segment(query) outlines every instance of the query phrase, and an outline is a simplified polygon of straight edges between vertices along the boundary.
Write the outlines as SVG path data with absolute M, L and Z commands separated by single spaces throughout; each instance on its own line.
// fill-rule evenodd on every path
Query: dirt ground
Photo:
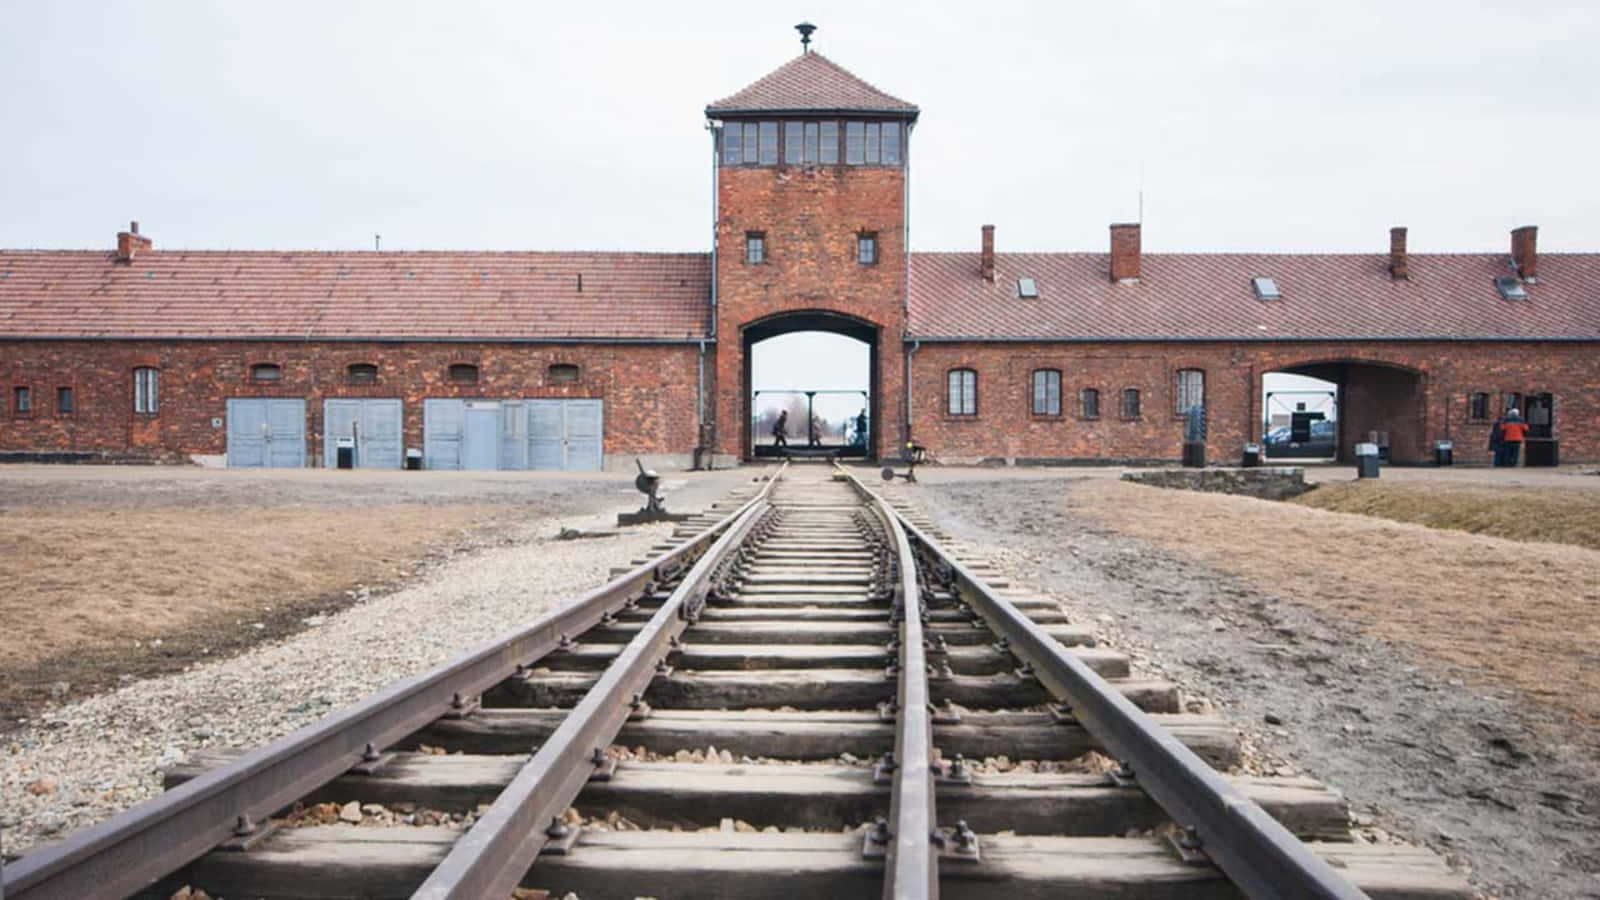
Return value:
M 1600 826 L 1600 702 L 1593 694 L 1600 663 L 1600 551 L 1566 544 L 1520 541 L 1247 498 L 1164 490 L 1121 482 L 1103 473 L 1029 475 L 944 471 L 895 493 L 915 496 L 955 534 L 1003 561 L 1022 580 L 1061 597 L 1086 620 L 1106 625 L 1115 640 L 1149 651 L 1170 678 L 1222 705 L 1263 752 L 1346 791 L 1362 826 L 1408 836 L 1447 856 L 1493 897 L 1599 897 L 1600 856 L 1592 841 Z M 1433 486 L 1412 498 L 1497 488 L 1470 471 L 1456 478 L 1418 477 Z
M 528 528 L 559 529 L 561 516 L 582 527 L 601 527 L 619 511 L 637 508 L 640 499 L 627 476 L 532 473 L 449 473 L 289 471 L 254 472 L 172 468 L 0 466 L 0 620 L 0 732 L 14 726 L 52 700 L 83 696 L 132 678 L 179 670 L 198 660 L 230 653 L 306 627 L 305 619 L 327 614 L 410 580 L 453 554 L 521 538 Z

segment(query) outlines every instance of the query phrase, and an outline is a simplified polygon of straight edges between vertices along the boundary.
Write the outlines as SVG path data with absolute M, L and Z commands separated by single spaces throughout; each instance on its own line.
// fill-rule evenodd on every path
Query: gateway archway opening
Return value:
M 1306 376 L 1286 373 L 1268 373 L 1263 380 L 1261 443 L 1264 455 L 1269 459 L 1297 459 L 1331 461 L 1338 456 L 1338 387 L 1336 383 Z
M 834 314 L 806 312 L 764 321 L 745 329 L 745 400 L 744 445 L 746 458 L 783 457 L 877 458 L 878 413 L 876 391 L 877 329 L 870 324 Z
M 1287 366 L 1263 376 L 1264 450 L 1269 458 L 1295 455 L 1291 452 L 1275 452 L 1271 440 L 1274 427 L 1289 426 L 1288 439 L 1281 442 L 1283 451 L 1289 451 L 1296 433 L 1293 413 L 1300 412 L 1301 433 L 1308 441 L 1302 456 L 1352 462 L 1356 443 L 1377 443 L 1382 460 L 1412 464 L 1432 458 L 1424 445 L 1426 376 L 1418 370 L 1391 364 L 1361 360 L 1322 360 Z M 1288 413 L 1288 422 L 1271 427 L 1274 413 Z M 1295 409 L 1302 402 L 1306 409 Z

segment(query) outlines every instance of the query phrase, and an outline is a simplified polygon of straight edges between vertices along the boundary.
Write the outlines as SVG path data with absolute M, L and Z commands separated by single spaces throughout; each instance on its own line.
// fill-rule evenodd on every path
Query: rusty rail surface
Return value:
M 939 895 L 938 856 L 932 840 L 937 821 L 935 802 L 931 703 L 928 682 L 929 666 L 923 626 L 924 606 L 919 590 L 917 562 L 906 534 L 890 506 L 851 477 L 856 487 L 865 493 L 876 515 L 882 519 L 894 567 L 885 576 L 895 576 L 893 604 L 900 621 L 898 659 L 897 717 L 893 761 L 890 824 L 883 896 L 887 900 L 936 900 Z
M 1125 772 L 1161 807 L 1179 828 L 1175 843 L 1194 858 L 1213 862 L 1245 896 L 1253 898 L 1304 898 L 1350 900 L 1368 897 L 1258 806 L 1242 795 L 1203 761 L 1014 606 L 902 514 L 892 512 L 907 533 L 949 573 L 950 582 L 996 634 L 1007 640 L 1011 651 L 1031 667 L 1035 676 L 1102 745 L 1132 773 Z
M 716 541 L 766 501 L 776 474 L 753 499 L 679 546 L 543 616 L 514 633 L 494 639 L 427 672 L 385 688 L 356 705 L 340 710 L 114 817 L 26 855 L 3 869 L 0 897 L 23 900 L 128 896 L 155 883 L 228 839 L 249 833 L 271 815 L 430 723 L 456 710 L 470 710 L 479 694 L 559 647 L 563 639 L 590 629 L 689 562 L 700 558 Z
M 412 896 L 421 900 L 464 900 L 510 896 L 551 837 L 563 829 L 559 819 L 583 787 L 630 714 L 630 697 L 635 705 L 671 650 L 670 643 L 685 629 L 712 586 L 713 572 L 746 540 L 770 507 L 766 499 L 775 478 L 746 506 L 620 654 L 472 828 L 457 840 L 448 854 Z

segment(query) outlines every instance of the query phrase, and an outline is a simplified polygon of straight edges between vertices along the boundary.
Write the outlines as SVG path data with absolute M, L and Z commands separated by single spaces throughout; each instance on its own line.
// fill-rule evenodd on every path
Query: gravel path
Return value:
M 414 584 L 317 621 L 305 632 L 227 660 L 200 665 L 174 675 L 133 683 L 112 692 L 55 708 L 0 745 L 0 819 L 7 859 L 159 794 L 162 769 L 205 747 L 255 747 L 353 702 L 390 683 L 429 668 L 606 581 L 611 566 L 625 564 L 672 530 L 669 524 L 632 529 L 613 537 L 559 542 L 554 535 L 563 527 L 600 530 L 614 526 L 615 497 L 596 502 L 587 514 L 528 520 L 516 528 L 517 543 L 451 559 Z M 753 477 L 753 470 L 735 470 L 667 481 L 672 510 L 701 510 Z
M 971 481 L 893 487 L 892 494 L 921 505 L 953 535 L 1005 568 L 1017 579 L 1062 600 L 1065 608 L 1153 669 L 1212 701 L 1244 728 L 1247 769 L 1314 776 L 1347 793 L 1359 835 L 1377 842 L 1403 835 L 1440 853 L 1489 895 L 1510 898 L 1600 898 L 1600 857 L 1592 841 L 1600 829 L 1600 787 L 1596 761 L 1572 746 L 1550 746 L 1524 725 L 1518 700 L 1511 691 L 1474 690 L 1431 673 L 1394 647 L 1361 635 L 1357 623 L 1341 623 L 1073 515 L 1060 500 L 1070 480 L 988 480 L 973 472 Z

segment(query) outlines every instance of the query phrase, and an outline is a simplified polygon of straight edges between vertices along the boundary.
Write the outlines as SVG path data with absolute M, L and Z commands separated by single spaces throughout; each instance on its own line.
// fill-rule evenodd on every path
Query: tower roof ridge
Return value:
M 737 92 L 707 105 L 707 117 L 755 113 L 802 112 L 852 112 L 902 116 L 915 119 L 919 111 L 916 105 L 884 92 L 818 52 L 812 51 L 803 53 Z

